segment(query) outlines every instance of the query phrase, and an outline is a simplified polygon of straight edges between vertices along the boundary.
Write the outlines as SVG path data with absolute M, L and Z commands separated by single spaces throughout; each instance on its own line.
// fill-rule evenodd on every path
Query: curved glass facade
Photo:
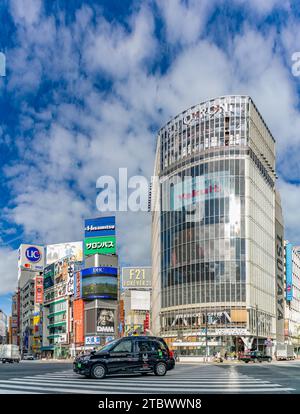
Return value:
M 204 162 L 196 166 L 182 170 L 177 176 L 183 180 L 172 186 L 170 191 L 164 193 L 171 196 L 171 205 L 174 211 L 164 211 L 161 216 L 162 282 L 163 293 L 162 298 L 162 306 L 166 308 L 179 305 L 205 303 L 245 302 L 245 192 L 244 159 L 228 159 L 216 161 Z
M 159 256 L 159 272 L 154 269 L 158 282 L 154 282 L 159 292 L 160 309 L 159 314 L 160 333 L 166 337 L 178 338 L 195 335 L 199 337 L 204 327 L 208 329 L 216 341 L 228 334 L 235 343 L 241 336 L 250 336 L 256 328 L 257 311 L 254 302 L 261 304 L 262 316 L 259 331 L 261 336 L 271 335 L 274 316 L 272 305 L 274 293 L 270 289 L 274 276 L 274 183 L 275 179 L 274 164 L 274 140 L 250 98 L 246 96 L 225 96 L 199 104 L 178 115 L 159 131 L 156 161 L 160 184 L 159 192 L 160 212 L 153 218 L 154 234 L 159 227 L 159 234 L 154 242 L 154 263 Z M 265 277 L 260 287 L 256 284 L 260 277 Z M 255 236 L 255 232 L 262 232 L 261 240 Z M 253 283 L 254 288 L 248 288 Z

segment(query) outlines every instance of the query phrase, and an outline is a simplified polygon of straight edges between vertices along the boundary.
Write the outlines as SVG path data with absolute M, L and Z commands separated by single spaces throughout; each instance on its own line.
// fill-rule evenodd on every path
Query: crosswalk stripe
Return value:
M 181 392 L 186 391 L 197 392 L 201 392 L 205 389 L 208 389 L 206 384 L 196 386 L 190 385 L 188 387 L 184 387 L 180 384 L 176 385 L 172 384 L 172 386 L 166 384 L 165 386 L 159 385 L 151 385 L 146 387 L 147 390 L 160 391 L 164 390 L 165 391 L 171 390 Z M 115 389 L 115 384 L 81 385 L 72 384 L 68 384 L 68 388 L 64 389 L 73 389 L 77 391 L 86 390 L 92 392 L 92 391 L 99 392 L 99 391 Z M 241 386 L 235 387 L 240 391 L 249 390 L 247 389 L 257 390 L 261 391 L 262 388 L 261 385 L 245 384 L 245 386 Z M 209 389 L 213 391 L 221 389 L 223 392 L 228 391 L 226 392 L 232 391 L 233 388 L 228 387 L 224 387 L 220 388 L 220 385 L 210 385 Z M 263 384 L 263 389 L 273 391 L 275 387 L 275 389 L 280 390 L 277 388 L 281 386 L 277 384 Z M 3 383 L 3 386 L 13 385 L 14 387 L 19 385 L 23 386 L 23 382 L 10 380 Z M 37 389 L 41 390 L 43 385 L 39 382 L 32 382 L 24 386 L 25 391 L 29 386 L 37 386 L 36 390 Z M 122 386 L 121 390 L 132 390 L 132 386 L 127 386 L 131 384 L 121 384 Z M 57 383 L 54 382 L 45 384 L 45 386 L 49 388 L 49 386 L 57 387 Z M 143 386 L 139 385 L 139 392 Z M 56 390 L 61 390 L 61 388 L 53 388 Z M 282 387 L 280 389 L 282 392 Z
M 254 379 L 236 379 L 218 380 L 220 379 L 214 380 L 199 380 L 195 379 L 192 383 L 225 383 L 223 384 L 232 383 L 258 383 L 256 382 L 263 383 L 269 383 L 269 381 L 258 380 Z M 146 384 L 154 382 L 157 383 L 162 383 L 162 384 L 171 382 L 173 383 L 186 384 L 184 383 L 190 384 L 190 381 L 182 381 L 179 379 L 171 379 L 169 378 L 164 381 L 155 378 L 147 380 L 139 379 L 135 381 L 125 378 L 125 380 L 121 380 L 123 384 L 125 382 L 136 384 L 144 383 Z M 82 380 L 75 377 L 75 381 L 70 379 L 61 379 L 60 381 L 63 383 L 72 383 L 93 384 L 112 383 L 117 384 L 115 383 L 120 383 L 120 379 L 116 380 L 107 379 L 97 380 Z M 54 378 L 45 377 L 45 379 L 38 379 L 44 381 L 50 381 L 52 382 L 56 380 Z M 37 380 L 36 378 L 32 377 L 24 377 L 25 381 Z M 13 378 L 13 380 L 24 380 L 18 378 Z
M 190 373 L 181 370 L 182 378 L 178 377 L 178 371 L 171 371 L 164 377 L 158 377 L 151 375 L 147 377 L 143 377 L 139 375 L 126 375 L 110 376 L 100 380 L 85 378 L 75 373 L 71 370 L 28 376 L 20 378 L 14 378 L 4 381 L 0 381 L 0 394 L 7 393 L 70 393 L 93 394 L 128 394 L 155 393 L 155 394 L 166 393 L 275 393 L 295 391 L 295 389 L 286 387 L 239 373 L 233 370 L 226 375 L 222 369 L 217 367 L 211 367 L 208 369 L 202 370 L 201 375 L 197 372 L 193 377 Z
M 207 383 L 189 384 L 183 386 L 179 381 L 175 383 L 158 384 L 140 383 L 123 382 L 118 384 L 119 385 L 141 386 L 149 384 L 152 388 L 160 388 L 158 389 L 169 388 L 171 384 L 173 387 L 179 387 L 183 388 L 196 389 L 208 385 Z M 217 383 L 208 384 L 212 387 L 218 387 L 221 385 L 227 386 L 231 384 L 236 386 L 237 384 L 241 388 L 246 386 L 259 387 L 262 385 L 266 387 L 280 387 L 280 385 L 271 383 L 263 382 L 258 384 L 253 381 L 245 383 L 240 383 L 236 381 L 232 383 Z M 103 382 L 101 381 L 97 383 L 84 383 L 80 382 L 80 383 L 68 381 L 69 382 L 63 383 L 69 386 L 80 387 L 80 386 L 93 388 L 95 387 L 114 386 L 117 384 L 113 382 Z M 55 385 L 58 383 L 50 380 L 37 381 L 35 380 L 27 380 L 25 384 L 42 385 L 42 384 L 49 385 Z M 20 379 L 7 381 L 6 380 L 5 384 L 10 383 L 24 383 L 24 381 Z M 0 385 L 1 387 L 1 380 Z

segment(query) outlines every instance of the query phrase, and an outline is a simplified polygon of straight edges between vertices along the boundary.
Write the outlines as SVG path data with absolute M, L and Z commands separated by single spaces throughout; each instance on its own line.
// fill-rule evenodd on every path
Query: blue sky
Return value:
M 291 55 L 300 50 L 300 7 L 298 1 L 280 0 L 226 0 L 80 1 L 2 0 L 0 4 L 0 51 L 7 55 L 7 76 L 0 79 L 0 308 L 9 309 L 9 297 L 17 282 L 16 250 L 21 242 L 54 243 L 83 239 L 83 218 L 100 215 L 96 208 L 96 179 L 103 174 L 118 177 L 118 167 L 128 167 L 128 176 L 138 174 L 150 177 L 153 171 L 156 132 L 171 116 L 205 99 L 226 94 L 246 94 L 252 96 L 277 141 L 277 156 L 278 186 L 282 195 L 287 238 L 297 244 L 300 239 L 299 213 L 300 153 L 300 129 L 299 104 L 300 78 L 293 76 Z M 150 265 L 150 216 L 146 213 L 117 213 L 119 252 L 123 264 Z

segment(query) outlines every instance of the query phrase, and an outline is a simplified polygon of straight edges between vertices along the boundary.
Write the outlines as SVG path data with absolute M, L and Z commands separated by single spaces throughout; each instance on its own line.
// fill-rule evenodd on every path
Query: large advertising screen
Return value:
M 97 332 L 106 334 L 109 333 L 114 333 L 115 327 L 115 317 L 114 310 L 110 309 L 98 309 L 97 312 Z
M 105 217 L 90 219 L 86 219 L 85 222 L 85 238 L 101 237 L 108 236 L 115 236 L 115 216 L 111 216 L 109 217 Z
M 183 177 L 183 180 L 175 184 L 170 194 L 171 198 L 170 207 L 171 210 L 180 210 L 184 207 L 196 206 L 206 200 L 224 197 L 228 197 L 230 194 L 230 179 L 228 171 L 221 171 L 219 172 L 206 174 L 194 177 Z M 204 213 L 204 207 L 201 211 Z
M 145 267 L 123 267 L 122 270 L 122 287 L 127 289 L 130 288 L 151 288 L 152 286 L 152 269 L 151 267 L 147 267 L 143 266 Z
M 19 256 L 18 265 L 19 269 L 25 270 L 38 271 L 43 271 L 44 267 L 44 247 L 37 245 L 21 244 L 19 250 Z
M 115 236 L 107 236 L 105 237 L 86 238 L 84 241 L 84 252 L 85 256 L 97 254 L 97 253 L 102 254 L 116 254 L 116 240 Z
M 71 260 L 75 262 L 79 262 L 83 261 L 83 243 L 80 241 L 76 242 L 64 243 L 48 245 L 46 247 L 46 264 L 48 265 L 58 261 L 68 256 Z
M 93 268 L 85 269 L 82 272 L 82 298 L 91 300 L 96 299 L 108 299 L 117 300 L 118 294 L 118 278 L 117 276 L 118 272 L 117 268 L 103 267 L 97 267 Z

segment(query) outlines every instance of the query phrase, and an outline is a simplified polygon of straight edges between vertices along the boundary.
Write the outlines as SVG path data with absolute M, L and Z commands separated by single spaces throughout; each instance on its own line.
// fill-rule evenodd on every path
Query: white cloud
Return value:
M 93 11 L 85 6 L 76 13 L 76 21 L 67 28 L 63 23 L 56 27 L 51 16 L 41 18 L 41 10 L 29 11 L 26 19 L 21 9 L 13 13 L 19 20 L 18 47 L 10 52 L 14 63 L 9 86 L 11 92 L 21 95 L 38 88 L 44 77 L 53 81 L 61 80 L 63 86 L 47 91 L 48 106 L 36 109 L 27 104 L 22 105 L 21 125 L 23 132 L 16 142 L 22 158 L 17 165 L 6 167 L 5 172 L 11 186 L 15 206 L 5 209 L 4 214 L 17 224 L 23 226 L 25 237 L 33 241 L 48 243 L 76 240 L 82 237 L 84 217 L 99 216 L 95 203 L 97 177 L 108 174 L 117 177 L 119 167 L 127 167 L 129 176 L 135 174 L 152 175 L 156 137 L 155 131 L 177 113 L 203 100 L 226 94 L 244 94 L 252 96 L 275 137 L 280 155 L 282 173 L 300 179 L 299 162 L 300 147 L 297 133 L 300 129 L 297 91 L 295 81 L 278 50 L 278 35 L 274 29 L 261 34 L 247 24 L 238 35 L 231 34 L 229 50 L 223 50 L 210 38 L 206 38 L 203 30 L 216 2 L 197 2 L 161 1 L 158 8 L 164 20 L 167 46 L 180 46 L 167 70 L 161 74 L 160 69 L 151 70 L 154 64 L 159 62 L 161 49 L 155 37 L 154 17 L 148 7 L 142 6 L 128 21 L 129 30 L 115 22 L 109 22 L 98 14 L 96 27 L 92 24 Z M 148 214 L 118 214 L 118 237 L 121 260 L 131 265 L 150 263 L 150 219 Z M 286 183 L 281 185 L 288 232 L 296 239 L 300 234 L 297 229 L 296 208 L 300 188 Z M 255 3 L 251 5 L 263 14 L 279 4 L 274 1 Z M 290 49 L 292 36 L 287 25 L 284 40 L 285 47 Z M 99 77 L 104 74 L 110 83 L 104 91 L 99 83 Z M 28 146 L 27 134 L 33 135 Z M 291 33 L 296 33 L 293 25 Z
M 0 295 L 8 293 L 13 291 L 16 287 L 18 276 L 17 262 L 18 260 L 18 252 L 13 250 L 8 247 L 0 247 L 0 281 L 1 279 L 0 288 Z
M 285 228 L 285 238 L 289 238 L 289 241 L 297 245 L 300 245 L 300 235 L 299 212 L 300 188 L 300 184 L 292 184 L 280 179 L 278 183 L 278 189 L 280 193 L 283 209 L 284 220 Z
M 39 20 L 42 6 L 41 0 L 11 0 L 10 4 L 11 6 L 11 13 L 14 19 L 16 24 L 24 24 L 31 25 L 35 23 Z
M 288 10 L 290 9 L 290 1 L 288 0 L 250 0 L 252 1 L 246 0 L 234 0 L 237 4 L 248 7 L 255 11 L 258 15 L 263 16 L 268 15 L 266 14 L 270 13 L 276 8 Z
M 197 42 L 203 31 L 208 17 L 215 3 L 215 0 L 190 0 L 186 2 L 181 0 L 158 0 L 156 1 L 164 20 L 166 31 L 166 37 L 167 43 L 186 45 Z

